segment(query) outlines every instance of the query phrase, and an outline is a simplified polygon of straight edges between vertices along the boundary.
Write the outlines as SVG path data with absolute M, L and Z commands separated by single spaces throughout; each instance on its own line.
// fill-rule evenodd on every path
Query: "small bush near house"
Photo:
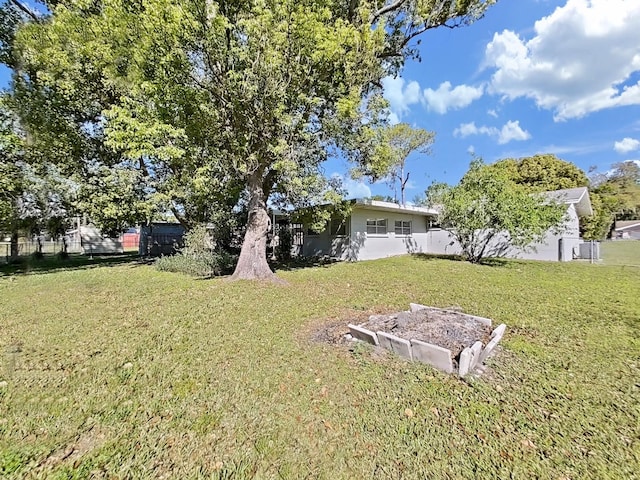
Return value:
M 185 245 L 177 255 L 160 257 L 155 263 L 156 268 L 161 271 L 165 271 L 179 273 L 184 273 L 196 277 L 207 277 L 223 275 L 231 272 L 234 268 L 237 261 L 237 256 L 231 254 L 223 251 L 217 252 L 213 250 L 211 240 L 207 232 L 205 227 L 202 225 L 193 228 L 185 236 Z
M 291 261 L 291 252 L 293 241 L 292 234 L 290 230 L 287 226 L 281 226 L 278 232 L 279 239 L 276 248 L 276 255 L 279 261 L 286 263 Z

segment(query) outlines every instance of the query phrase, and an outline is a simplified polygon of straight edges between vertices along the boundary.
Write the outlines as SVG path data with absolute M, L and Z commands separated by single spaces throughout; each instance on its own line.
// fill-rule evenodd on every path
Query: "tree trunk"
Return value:
M 266 252 L 267 236 L 271 223 L 266 204 L 266 197 L 262 181 L 262 175 L 254 174 L 249 179 L 248 185 L 249 191 L 249 211 L 247 227 L 239 259 L 231 280 L 262 280 L 277 281 L 278 279 L 267 263 Z
M 16 261 L 19 255 L 19 247 L 18 243 L 19 239 L 19 235 L 17 231 L 13 231 L 11 235 L 10 242 L 10 257 L 11 261 Z
M 407 172 L 406 178 L 404 175 L 404 167 L 402 167 L 400 180 L 401 182 L 401 205 L 405 207 L 405 188 L 407 183 L 409 179 L 410 172 Z

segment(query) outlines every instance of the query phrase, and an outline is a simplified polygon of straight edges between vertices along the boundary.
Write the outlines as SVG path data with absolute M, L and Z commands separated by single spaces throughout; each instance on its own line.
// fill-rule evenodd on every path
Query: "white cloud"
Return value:
M 371 190 L 369 186 L 362 182 L 351 179 L 343 179 L 343 186 L 347 192 L 347 198 L 364 198 L 371 197 Z
M 403 115 L 407 113 L 412 105 L 420 102 L 421 96 L 420 85 L 415 81 L 410 81 L 407 85 L 403 78 L 399 77 L 385 77 L 382 81 L 384 92 L 384 97 L 390 102 L 390 123 L 398 123 Z
M 496 136 L 500 133 L 498 129 L 494 127 L 489 127 L 485 126 L 477 127 L 474 122 L 469 122 L 471 123 L 462 124 L 454 130 L 454 136 L 456 136 L 464 138 L 471 135 L 475 135 L 482 134 L 490 136 Z
M 489 109 L 487 112 L 487 114 L 495 118 L 499 117 L 498 116 L 498 113 L 493 109 Z
M 495 127 L 481 126 L 480 127 L 476 126 L 474 122 L 462 124 L 454 130 L 454 136 L 464 138 L 471 135 L 486 135 L 497 139 L 498 144 L 505 144 L 511 141 L 522 141 L 530 139 L 531 137 L 530 133 L 520 127 L 519 121 L 509 121 L 499 129 Z
M 441 83 L 437 90 L 429 88 L 422 91 L 418 82 L 414 81 L 407 82 L 401 77 L 387 77 L 382 80 L 384 91 L 384 97 L 388 100 L 390 105 L 389 120 L 392 125 L 400 122 L 402 117 L 408 113 L 413 105 L 420 103 L 429 110 L 444 115 L 448 110 L 464 108 L 482 96 L 484 92 L 484 86 L 476 87 L 465 85 L 452 86 L 448 81 Z
M 449 81 L 442 82 L 436 91 L 430 88 L 425 89 L 423 93 L 423 102 L 429 110 L 440 114 L 444 114 L 451 109 L 460 109 L 466 107 L 474 101 L 478 99 L 483 95 L 484 87 L 473 87 L 466 85 L 460 85 L 453 88 Z
M 388 113 L 390 114 L 389 115 L 388 119 L 390 124 L 393 125 L 400 123 L 400 119 L 396 113 L 392 111 Z
M 640 26 L 640 3 L 636 0 L 568 0 L 565 6 L 556 8 L 554 12 L 535 23 L 535 36 L 527 41 L 508 29 L 495 34 L 493 40 L 486 46 L 485 57 L 486 65 L 496 70 L 492 76 L 490 90 L 507 98 L 530 97 L 542 108 L 553 110 L 556 121 L 580 117 L 599 110 L 619 106 L 640 104 L 640 81 L 634 84 L 628 82 L 634 72 L 640 71 L 640 42 L 637 37 Z
M 624 154 L 636 150 L 640 150 L 640 140 L 626 137 L 620 141 L 616 141 L 614 144 L 614 149 L 617 153 Z
M 524 141 L 530 139 L 531 137 L 530 133 L 520 127 L 519 121 L 509 121 L 501 128 L 498 138 L 498 144 L 505 144 L 511 141 Z

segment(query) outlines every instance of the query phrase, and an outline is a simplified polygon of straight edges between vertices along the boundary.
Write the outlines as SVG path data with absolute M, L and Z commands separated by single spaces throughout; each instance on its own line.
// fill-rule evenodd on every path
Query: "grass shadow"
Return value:
M 293 271 L 308 268 L 326 267 L 339 262 L 342 260 L 322 257 L 295 257 L 288 261 L 284 262 L 270 259 L 269 264 L 273 271 Z
M 454 262 L 468 262 L 463 256 L 459 255 L 435 254 L 415 253 L 410 255 L 414 258 L 425 261 L 442 260 L 446 260 Z M 523 260 L 492 257 L 483 259 L 477 264 L 480 265 L 494 267 L 509 268 L 522 263 Z
M 17 261 L 0 266 L 0 277 L 6 276 L 48 273 L 67 270 L 83 270 L 98 267 L 106 267 L 119 266 L 129 264 L 135 266 L 149 263 L 148 261 L 140 258 L 136 252 L 131 253 L 89 256 L 80 254 L 71 254 L 66 258 L 61 258 L 57 255 L 46 255 L 42 258 L 24 257 L 20 257 Z

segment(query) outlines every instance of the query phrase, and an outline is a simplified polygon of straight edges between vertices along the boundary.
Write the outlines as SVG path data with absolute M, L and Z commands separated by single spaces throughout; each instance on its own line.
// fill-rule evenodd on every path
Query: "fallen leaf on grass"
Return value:
M 412 418 L 414 415 L 413 411 L 409 408 L 406 408 L 404 412 L 404 413 L 408 418 Z
M 531 440 L 527 439 L 523 439 L 520 443 L 524 446 L 532 449 L 536 449 L 537 448 L 536 446 Z

